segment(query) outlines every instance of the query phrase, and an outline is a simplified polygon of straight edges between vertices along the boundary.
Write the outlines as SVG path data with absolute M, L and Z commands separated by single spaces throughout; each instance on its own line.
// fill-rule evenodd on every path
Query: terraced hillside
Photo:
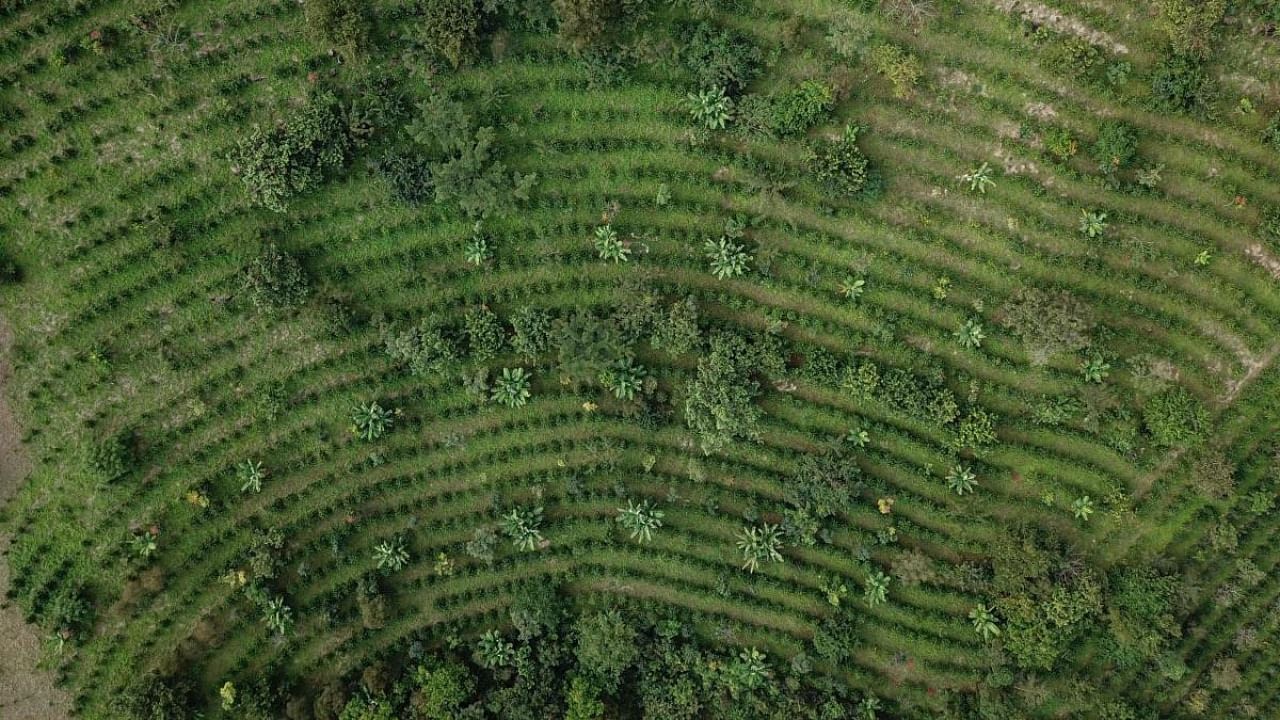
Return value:
M 16 334 L 8 392 L 35 467 L 4 515 L 13 598 L 47 638 L 45 660 L 84 718 L 775 718 L 1280 717 L 1277 637 L 1280 348 L 1280 55 L 1273 2 L 928 0 L 451 2 L 0 0 L 0 313 Z

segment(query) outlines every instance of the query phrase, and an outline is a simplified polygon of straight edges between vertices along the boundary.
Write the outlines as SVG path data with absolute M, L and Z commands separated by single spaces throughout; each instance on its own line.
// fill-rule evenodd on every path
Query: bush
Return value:
M 981 408 L 972 408 L 957 424 L 953 446 L 957 449 L 971 449 L 976 452 L 983 451 L 995 443 L 997 439 L 995 432 L 995 417 Z
M 1108 121 L 1101 126 L 1098 137 L 1091 150 L 1093 158 L 1098 162 L 1100 171 L 1106 174 L 1114 173 L 1129 167 L 1137 155 L 1138 134 L 1133 126 L 1123 121 Z
M 466 215 L 476 218 L 505 214 L 513 209 L 517 201 L 527 199 L 537 176 L 509 173 L 505 165 L 495 157 L 496 131 L 491 127 L 475 128 L 471 117 L 461 103 L 438 94 L 418 105 L 419 116 L 407 129 L 408 134 L 424 150 L 436 157 L 428 165 L 436 203 L 453 203 Z
M 185 720 L 194 716 L 192 709 L 198 706 L 194 701 L 195 692 L 190 682 L 182 679 L 163 677 L 153 671 L 139 677 L 127 688 L 112 700 L 111 706 L 115 716 L 127 720 Z
M 1236 465 L 1219 450 L 1215 449 L 1203 453 L 1191 467 L 1191 484 L 1205 497 L 1223 501 L 1231 496 L 1235 488 Z
M 701 331 L 699 325 L 699 315 L 697 305 L 691 297 L 673 303 L 665 317 L 660 317 L 655 324 L 650 342 L 654 349 L 664 351 L 674 356 L 680 356 L 693 352 L 701 341 Z
M 480 27 L 480 12 L 475 0 L 426 0 L 421 4 L 422 20 L 418 26 L 418 39 L 430 55 L 443 59 L 456 68 L 470 55 Z
M 131 459 L 131 453 L 123 435 L 117 433 L 89 446 L 87 453 L 86 464 L 91 474 L 99 481 L 105 483 L 111 483 L 123 477 L 129 470 Z
M 22 270 L 15 260 L 6 253 L 3 248 L 0 248 L 0 285 L 9 284 L 16 284 L 22 280 Z
M 532 307 L 524 307 L 517 311 L 511 318 L 513 333 L 511 340 L 512 347 L 519 354 L 528 359 L 533 359 L 543 354 L 550 348 L 552 337 L 552 317 L 546 309 Z
M 1083 39 L 1072 36 L 1059 36 L 1042 27 L 1038 32 L 1038 36 L 1049 37 L 1054 39 L 1043 52 L 1047 65 L 1059 73 L 1071 77 L 1089 81 L 1097 81 L 1101 76 L 1106 60 L 1103 50 Z
M 893 86 L 895 96 L 899 98 L 909 97 L 923 72 L 923 65 L 916 56 L 896 46 L 888 44 L 882 44 L 872 48 L 869 54 L 869 61 L 876 72 L 890 80 Z
M 869 162 L 856 143 L 860 128 L 853 126 L 846 126 L 843 133 L 839 138 L 818 144 L 811 151 L 810 166 L 817 179 L 832 191 L 844 196 L 855 196 L 862 192 L 867 181 Z
M 1143 419 L 1145 427 L 1157 445 L 1168 448 L 1188 446 L 1202 439 L 1209 429 L 1209 413 L 1199 401 L 1182 388 L 1167 391 L 1148 400 L 1143 409 Z
M 300 264 L 293 256 L 282 251 L 272 243 L 268 243 L 246 268 L 242 286 L 253 306 L 262 312 L 272 314 L 292 309 L 302 304 L 309 294 L 309 285 Z
M 364 50 L 369 45 L 370 23 L 365 11 L 366 3 L 361 0 L 308 0 L 304 5 L 307 26 L 320 38 L 354 55 Z
M 1042 364 L 1055 354 L 1082 350 L 1090 345 L 1090 335 L 1094 322 L 1089 308 L 1080 299 L 1068 292 L 1060 290 L 1053 291 L 1027 286 L 1019 289 L 1002 307 L 997 316 L 998 322 L 1022 340 L 1033 364 Z
M 495 313 L 484 305 L 467 311 L 464 317 L 464 329 L 467 339 L 470 358 L 473 362 L 484 363 L 496 357 L 501 351 L 505 343 L 505 329 Z
M 685 67 L 695 78 L 698 87 L 705 90 L 723 88 L 728 95 L 733 96 L 741 92 L 758 73 L 762 57 L 761 50 L 735 31 L 718 27 L 709 23 L 701 23 L 686 38 L 681 48 L 680 59 Z
M 1223 18 L 1228 4 L 1227 0 L 1159 0 L 1160 24 L 1169 37 L 1172 48 L 1177 54 L 1202 56 L 1208 52 L 1211 39 L 1210 35 L 1213 29 Z
M 439 325 L 433 319 L 426 319 L 416 326 L 397 332 L 387 332 L 384 337 L 384 349 L 393 361 L 406 367 L 415 375 L 424 375 L 437 374 L 450 368 L 457 360 L 457 353 L 452 342 L 447 338 Z
M 802 134 L 816 124 L 834 107 L 835 97 L 833 89 L 824 83 L 808 79 L 792 91 L 765 96 L 753 95 L 743 98 L 738 113 L 744 126 L 757 131 L 784 137 Z
M 1262 134 L 1262 141 L 1276 150 L 1280 152 L 1280 111 L 1271 117 L 1271 119 Z M 1269 233 L 1280 238 L 1280 210 L 1274 208 L 1266 217 Z
M 616 8 L 612 0 L 552 0 L 552 6 L 556 16 L 559 37 L 576 51 L 581 51 L 598 42 L 606 32 L 609 23 L 614 17 Z
M 1068 130 L 1061 128 L 1049 128 L 1043 132 L 1043 144 L 1046 151 L 1061 161 L 1065 161 L 1075 156 L 1079 148 L 1078 143 Z
M 1190 113 L 1202 110 L 1211 104 L 1214 94 L 1212 83 L 1201 60 L 1189 55 L 1178 55 L 1165 58 L 1156 68 L 1152 77 L 1152 101 L 1157 110 L 1168 112 Z
M 395 199 L 410 205 L 419 205 L 434 197 L 434 184 L 431 176 L 430 165 L 427 161 L 419 157 L 393 152 L 389 152 L 373 163 L 373 169 L 387 186 Z
M 759 385 L 748 376 L 753 368 L 749 347 L 739 336 L 722 333 L 712 338 L 710 352 L 699 361 L 696 376 L 686 387 L 685 415 L 688 426 L 695 432 L 704 453 L 709 454 L 722 448 L 735 439 L 742 438 L 754 439 L 759 436 L 758 425 L 762 413 L 753 400 L 759 393 Z
M 300 112 L 285 122 L 267 130 L 256 127 L 247 139 L 240 142 L 232 153 L 233 171 L 239 174 L 254 203 L 279 212 L 284 212 L 290 199 L 319 185 L 326 175 L 345 166 L 351 144 L 341 107 L 334 95 L 326 93 L 313 96 Z

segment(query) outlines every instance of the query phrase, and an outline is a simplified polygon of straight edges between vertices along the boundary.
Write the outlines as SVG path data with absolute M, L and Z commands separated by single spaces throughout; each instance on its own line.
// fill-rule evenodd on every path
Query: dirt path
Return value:
M 70 704 L 67 694 L 54 686 L 51 674 L 36 667 L 41 657 L 41 642 L 37 629 L 25 623 L 18 607 L 3 598 L 9 586 L 8 562 L 0 557 L 0 718 L 7 720 L 62 720 L 70 717 Z M 6 323 L 0 317 L 0 507 L 16 493 L 21 482 L 30 470 L 30 464 L 21 447 L 21 431 L 6 401 L 6 382 L 9 376 L 8 353 L 12 337 Z M 7 551 L 10 536 L 0 531 L 0 553 Z

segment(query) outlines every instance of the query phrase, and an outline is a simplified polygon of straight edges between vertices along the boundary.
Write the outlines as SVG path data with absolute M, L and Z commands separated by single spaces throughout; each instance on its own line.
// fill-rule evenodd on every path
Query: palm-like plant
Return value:
M 712 274 L 721 279 L 733 278 L 743 275 L 748 269 L 752 258 L 746 251 L 745 247 L 741 244 L 723 236 L 716 240 L 707 239 L 704 245 L 705 254 L 710 263 Z
M 1081 222 L 1078 230 L 1092 240 L 1101 237 L 1104 233 L 1108 226 L 1106 213 L 1086 210 L 1082 210 Z
M 840 607 L 843 598 L 848 596 L 849 589 L 846 583 L 838 577 L 824 577 L 820 585 L 820 589 L 825 596 L 828 603 L 834 607 Z
M 843 439 L 858 448 L 864 448 L 869 442 L 870 436 L 867 430 L 859 428 L 850 428 Z
M 489 238 L 485 233 L 480 231 L 480 223 L 477 221 L 475 229 L 471 234 L 471 240 L 467 240 L 467 245 L 462 250 L 462 254 L 466 256 L 467 262 L 473 265 L 483 265 L 493 258 L 493 245 L 490 245 Z
M 732 98 L 727 95 L 724 87 L 711 88 L 698 93 L 690 93 L 686 98 L 686 103 L 692 116 L 697 123 L 711 130 L 723 129 L 732 117 L 734 104 Z
M 523 368 L 503 368 L 500 376 L 496 378 L 491 391 L 491 399 L 495 402 L 510 408 L 520 407 L 526 404 L 530 396 L 530 384 L 531 374 Z
M 146 528 L 148 529 L 133 534 L 130 538 L 130 545 L 132 550 L 135 555 L 144 560 L 151 558 L 158 549 L 158 531 L 154 528 Z
M 993 179 L 993 171 L 988 162 L 984 162 L 978 167 L 971 171 L 960 176 L 960 180 L 968 185 L 971 192 L 977 192 L 984 195 L 987 190 L 995 187 L 995 183 Z
M 1081 364 L 1081 370 L 1086 382 L 1102 383 L 1108 375 L 1111 367 L 1100 354 L 1093 354 Z
M 651 501 L 644 500 L 637 504 L 629 500 L 626 508 L 617 508 L 617 518 L 619 525 L 629 532 L 630 538 L 638 542 L 651 542 L 653 531 L 662 527 L 663 512 L 655 508 Z
M 541 532 L 541 527 L 543 520 L 543 508 L 539 506 L 530 508 L 514 508 L 507 514 L 502 517 L 502 530 L 512 541 L 514 546 L 521 551 L 530 552 L 536 549 L 543 540 Z
M 860 298 L 865 290 L 866 281 L 862 278 L 848 278 L 841 284 L 839 289 L 841 296 L 849 300 L 855 301 Z
M 647 373 L 643 366 L 638 365 L 628 358 L 616 363 L 602 372 L 599 379 L 602 385 L 609 390 L 619 399 L 631 401 L 641 391 Z
M 989 640 L 993 637 L 998 637 L 1001 632 L 995 620 L 995 616 L 992 610 L 982 603 L 971 610 L 968 616 L 976 633 L 985 640 Z
M 970 318 L 956 331 L 955 336 L 961 346 L 970 349 L 980 348 L 983 340 L 985 339 L 985 332 L 980 322 L 974 318 Z
M 617 263 L 622 263 L 628 261 L 632 250 L 620 239 L 617 232 L 608 224 L 595 227 L 595 236 L 594 243 L 600 259 Z
M 1086 495 L 1074 500 L 1071 507 L 1074 517 L 1082 521 L 1087 522 L 1095 510 L 1092 499 Z
M 862 698 L 858 704 L 856 710 L 856 717 L 860 720 L 876 720 L 878 711 L 882 708 L 882 704 L 878 697 L 871 695 Z
M 277 595 L 267 601 L 264 609 L 264 619 L 268 629 L 282 636 L 287 635 L 293 626 L 293 617 L 292 610 L 285 602 L 283 597 Z
M 970 467 L 963 465 L 956 465 L 951 468 L 946 477 L 947 487 L 959 496 L 974 492 L 977 484 L 975 474 Z
M 493 256 L 493 252 L 488 239 L 486 235 L 476 234 L 469 239 L 464 249 L 465 258 L 468 263 L 479 266 L 490 260 Z
M 870 606 L 874 607 L 887 601 L 887 593 L 890 581 L 889 577 L 881 571 L 875 569 L 868 576 L 864 590 L 864 598 Z
M 390 430 L 394 423 L 394 413 L 390 410 L 382 407 L 376 400 L 365 405 L 357 406 L 352 415 L 352 432 L 363 440 L 370 441 L 380 438 Z
M 763 687 L 772 674 L 766 654 L 754 647 L 749 649 L 742 650 L 736 660 L 727 664 L 724 669 L 725 681 L 732 695 L 736 696 L 743 691 L 750 691 Z
M 258 493 L 262 490 L 262 481 L 266 476 L 266 472 L 263 465 L 260 461 L 246 460 L 238 466 L 238 475 L 241 482 L 241 493 L 249 492 Z
M 483 634 L 478 643 L 476 651 L 476 658 L 483 667 L 490 669 L 502 667 L 512 664 L 515 659 L 515 649 L 512 643 L 503 638 L 497 630 L 490 630 Z
M 743 568 L 754 574 L 761 562 L 784 562 L 780 551 L 783 546 L 781 529 L 777 526 L 766 523 L 758 527 L 744 528 L 738 533 L 737 546 L 741 551 L 744 560 Z
M 375 546 L 373 556 L 379 568 L 385 570 L 398 571 L 402 569 L 408 564 L 410 559 L 405 540 L 398 536 L 390 540 L 382 542 Z

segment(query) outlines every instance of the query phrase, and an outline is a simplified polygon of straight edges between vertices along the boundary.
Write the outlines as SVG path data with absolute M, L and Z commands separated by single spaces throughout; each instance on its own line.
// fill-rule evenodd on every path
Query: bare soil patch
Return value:
M 1057 32 L 1076 36 L 1092 44 L 1106 49 L 1113 53 L 1123 55 L 1128 54 L 1130 49 L 1118 42 L 1106 33 L 1090 27 L 1081 20 L 1065 14 L 1058 10 L 1042 4 L 1025 0 L 991 0 L 995 6 L 1006 13 L 1016 12 L 1036 25 L 1046 26 Z
M 10 585 L 8 561 L 0 557 L 0 718 L 7 720 L 62 720 L 70 717 L 70 704 L 68 694 L 54 685 L 52 674 L 37 667 L 42 655 L 40 636 L 37 629 L 25 623 L 21 610 L 14 604 L 3 599 Z M 21 444 L 21 430 L 7 403 L 6 386 L 10 370 L 7 359 L 13 336 L 4 320 L 0 317 L 0 508 L 11 499 L 30 470 L 30 464 Z M 10 539 L 7 533 L 0 532 L 0 556 L 7 551 Z

